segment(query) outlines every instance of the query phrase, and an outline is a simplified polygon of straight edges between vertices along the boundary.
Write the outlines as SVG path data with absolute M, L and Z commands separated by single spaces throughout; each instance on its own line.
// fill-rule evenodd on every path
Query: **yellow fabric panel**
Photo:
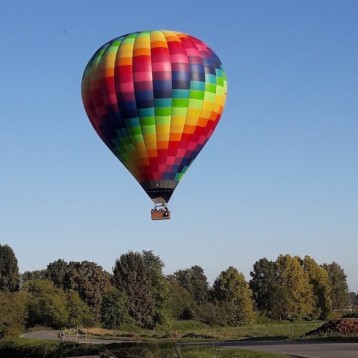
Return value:
M 188 111 L 185 124 L 188 125 L 196 125 L 200 114 L 200 109 L 196 108 L 188 108 Z
M 152 32 L 151 33 L 151 46 L 154 47 L 163 47 L 167 48 L 168 47 L 164 34 L 160 31 L 154 31 Z
M 170 125 L 161 125 L 157 124 L 156 126 L 157 134 L 157 141 L 168 141 L 169 139 L 170 129 Z

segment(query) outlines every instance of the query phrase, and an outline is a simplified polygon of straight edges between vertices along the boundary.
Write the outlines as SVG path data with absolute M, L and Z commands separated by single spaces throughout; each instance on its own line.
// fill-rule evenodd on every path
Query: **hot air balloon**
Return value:
M 152 219 L 170 219 L 170 214 L 167 205 L 175 189 L 185 173 L 211 136 L 219 121 L 223 111 L 227 92 L 226 74 L 218 57 L 204 42 L 190 35 L 172 31 L 163 30 L 135 32 L 118 37 L 108 42 L 97 50 L 86 66 L 82 80 L 82 99 L 87 115 L 96 132 L 106 145 L 135 178 L 155 204 L 151 215 Z

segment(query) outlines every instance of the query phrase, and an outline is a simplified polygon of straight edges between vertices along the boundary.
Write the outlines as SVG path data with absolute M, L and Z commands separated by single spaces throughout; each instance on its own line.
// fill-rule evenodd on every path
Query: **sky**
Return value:
M 350 291 L 358 291 L 358 4 L 356 0 L 272 0 L 172 1 L 84 1 L 13 0 L 0 3 L 1 58 L 0 62 L 0 244 L 7 244 L 14 250 L 21 272 L 42 269 L 55 260 L 96 262 L 110 273 L 118 257 L 129 251 L 151 250 L 163 260 L 166 274 L 197 265 L 202 267 L 210 283 L 224 270 L 233 265 L 249 279 L 253 264 L 263 256 L 273 261 L 281 254 L 311 256 L 318 264 L 337 262 L 345 270 Z M 162 29 L 174 30 L 190 34 L 206 42 L 221 59 L 228 78 L 228 95 L 225 110 L 217 129 L 179 184 L 169 204 L 173 219 L 166 221 L 152 221 L 150 217 L 151 201 L 139 185 L 101 141 L 91 126 L 83 107 L 80 90 L 84 68 L 95 51 L 112 38 L 135 31 Z

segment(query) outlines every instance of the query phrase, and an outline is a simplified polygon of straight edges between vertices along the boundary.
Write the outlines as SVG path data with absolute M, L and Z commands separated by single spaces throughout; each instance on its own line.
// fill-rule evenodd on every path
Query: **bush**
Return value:
M 17 292 L 13 293 L 0 293 L 0 338 L 17 336 L 23 331 L 25 326 L 26 310 L 26 301 L 27 295 L 23 292 Z

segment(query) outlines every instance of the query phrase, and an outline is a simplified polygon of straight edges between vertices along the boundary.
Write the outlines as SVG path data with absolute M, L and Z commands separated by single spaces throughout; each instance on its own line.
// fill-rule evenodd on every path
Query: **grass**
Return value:
M 182 322 L 176 321 L 168 329 L 175 334 L 176 339 L 188 338 L 222 340 L 245 339 L 249 338 L 254 339 L 264 338 L 265 339 L 289 339 L 301 337 L 306 333 L 321 326 L 323 322 L 321 321 L 313 321 L 309 322 L 305 321 L 295 322 L 280 322 L 256 324 L 247 326 L 231 327 L 211 327 L 195 321 L 190 321 Z
M 10 341 L 0 341 L 0 356 L 3 358 L 11 357 L 12 358 L 24 358 L 29 357 L 34 358 L 47 357 L 56 358 L 85 355 L 101 355 L 101 357 L 126 358 L 132 357 L 151 358 L 282 358 L 284 355 L 270 353 L 264 353 L 239 349 L 228 349 L 216 347 L 192 346 L 185 346 L 179 347 L 169 343 L 131 343 L 103 345 L 84 345 L 72 343 L 67 343 L 36 341 L 21 339 Z
M 210 326 L 197 321 L 176 321 L 167 326 L 158 327 L 154 330 L 146 330 L 137 328 L 118 331 L 119 330 L 108 330 L 100 328 L 91 328 L 84 330 L 80 330 L 80 334 L 84 335 L 87 333 L 89 338 L 118 339 L 125 341 L 150 341 L 157 340 L 168 341 L 172 340 L 176 341 L 205 340 L 224 340 L 247 339 L 291 339 L 301 337 L 306 333 L 321 326 L 323 322 L 321 321 L 282 322 L 263 323 L 248 326 L 234 327 L 228 327 Z M 75 330 L 66 330 L 66 334 L 73 335 L 77 334 Z
M 90 337 L 108 339 L 118 339 L 124 342 L 122 343 L 95 345 L 88 344 L 84 345 L 71 342 L 56 342 L 38 341 L 26 339 L 19 339 L 8 341 L 0 341 L 0 358 L 49 357 L 58 358 L 63 357 L 93 355 L 100 355 L 104 358 L 114 357 L 119 358 L 139 357 L 146 358 L 235 358 L 239 357 L 248 358 L 268 358 L 283 357 L 283 355 L 250 351 L 241 349 L 229 349 L 221 347 L 192 345 L 178 345 L 179 342 L 217 341 L 247 339 L 257 340 L 262 339 L 294 339 L 304 336 L 305 333 L 321 326 L 323 322 L 267 322 L 249 326 L 235 327 L 215 327 L 206 325 L 197 321 L 177 321 L 166 327 L 159 327 L 153 331 L 127 327 L 126 331 L 110 330 L 95 328 L 80 331 L 80 334 L 86 334 Z M 65 334 L 70 334 L 69 329 Z

